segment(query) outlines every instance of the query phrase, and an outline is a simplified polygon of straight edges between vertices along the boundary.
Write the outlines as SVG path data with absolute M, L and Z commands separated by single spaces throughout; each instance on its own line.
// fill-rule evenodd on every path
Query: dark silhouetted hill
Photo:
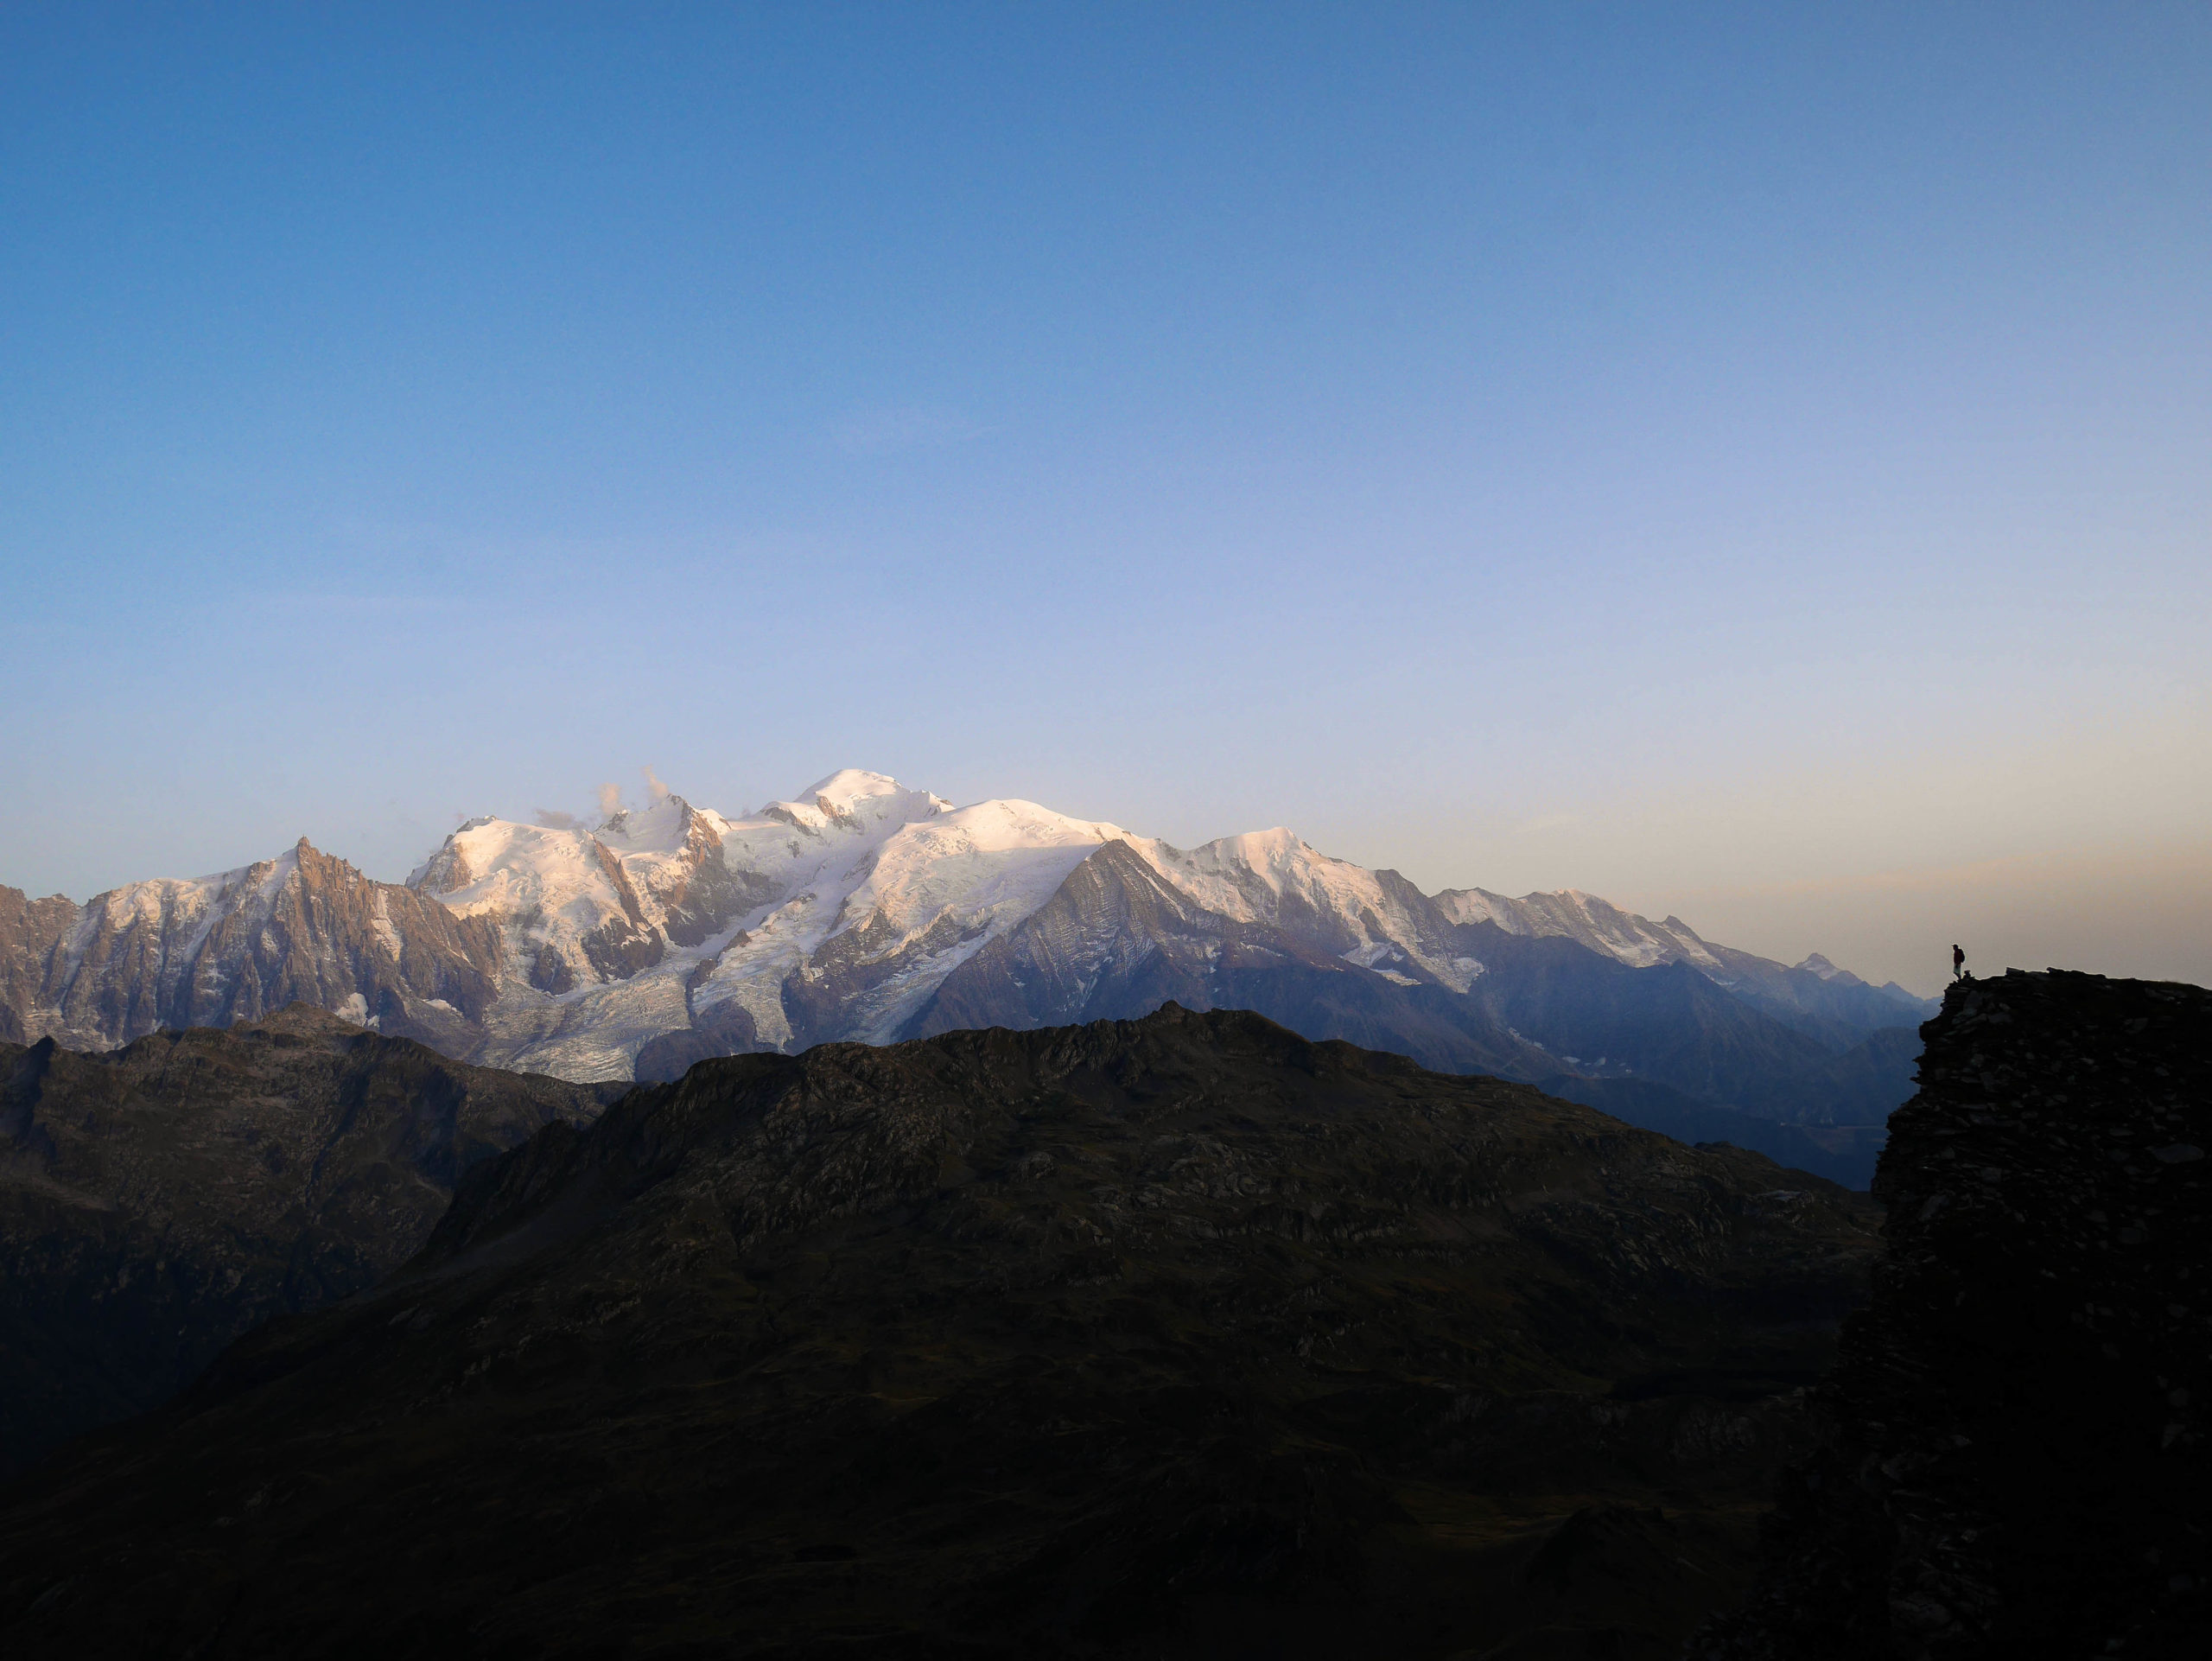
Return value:
M 280 1655 L 1095 1657 L 1662 1655 L 1746 1584 L 1755 1514 L 1775 1469 L 1808 1446 L 1795 1392 L 1826 1368 L 1836 1323 L 1863 1294 L 1877 1219 L 1868 1200 L 1733 1149 L 1693 1150 L 1519 1085 L 1428 1072 L 1400 1058 L 1302 1040 L 1256 1016 L 1166 1009 L 1140 1021 L 715 1060 L 624 1098 L 587 1130 L 560 1121 L 469 1173 L 421 1253 L 378 1289 L 248 1336 L 169 1407 L 85 1441 L 0 1493 L 0 1644 L 11 1656 Z
M 156 1033 L 114 1052 L 79 1055 L 54 1045 L 0 1045 L 0 1473 L 18 1468 L 74 1433 L 142 1411 L 181 1390 L 231 1340 L 273 1316 L 315 1308 L 369 1287 L 406 1260 L 427 1240 L 462 1171 L 557 1118 L 582 1122 L 598 1112 L 604 1090 L 456 1064 L 412 1041 L 377 1036 L 303 1005 L 230 1028 Z

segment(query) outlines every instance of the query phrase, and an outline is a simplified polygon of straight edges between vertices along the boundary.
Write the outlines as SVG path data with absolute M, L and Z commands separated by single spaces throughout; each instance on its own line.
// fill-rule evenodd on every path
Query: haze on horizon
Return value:
M 1982 971 L 2049 964 L 2212 982 L 2212 17 L 2201 5 L 2127 7 L 849 7 L 798 9 L 13 8 L 0 28 L 0 564 L 8 606 L 0 883 L 81 898 L 127 879 L 232 868 L 307 836 L 381 878 L 401 877 L 463 816 L 589 811 L 604 779 L 739 813 L 850 765 L 964 801 L 1015 795 L 1179 843 L 1287 824 L 1321 850 L 1437 888 L 1580 888 L 1790 962 L 1815 949 L 1866 976 L 1932 990 L 1955 938 Z

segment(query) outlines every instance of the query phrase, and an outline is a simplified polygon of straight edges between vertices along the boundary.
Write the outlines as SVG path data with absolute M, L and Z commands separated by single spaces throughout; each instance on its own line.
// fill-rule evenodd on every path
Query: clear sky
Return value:
M 0 882 L 81 897 L 126 878 L 218 870 L 309 837 L 385 878 L 401 876 L 465 813 L 587 809 L 604 780 L 641 795 L 645 766 L 692 799 L 735 813 L 854 765 L 964 800 L 1014 794 L 1186 843 L 1271 824 L 1429 887 L 1585 888 L 1789 959 L 1808 951 L 1926 987 L 1959 937 L 1978 962 L 2212 977 L 2212 14 L 2204 4 L 432 6 L 363 5 L 0 9 Z

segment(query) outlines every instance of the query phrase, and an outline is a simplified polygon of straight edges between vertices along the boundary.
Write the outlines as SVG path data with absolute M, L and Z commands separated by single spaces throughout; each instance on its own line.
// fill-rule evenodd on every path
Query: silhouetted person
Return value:
M 1961 947 L 1955 943 L 1953 951 L 1954 980 L 1963 978 L 1963 966 L 1965 960 L 1965 954 Z

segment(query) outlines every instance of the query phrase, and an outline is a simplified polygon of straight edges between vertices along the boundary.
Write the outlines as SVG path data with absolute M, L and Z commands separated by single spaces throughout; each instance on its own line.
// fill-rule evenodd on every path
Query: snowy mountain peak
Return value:
M 912 791 L 884 774 L 847 768 L 820 780 L 797 799 L 772 802 L 763 806 L 755 818 L 779 821 L 813 836 L 837 832 L 865 835 L 928 818 L 950 810 L 951 805 L 927 792 Z
M 860 817 L 877 820 L 895 816 L 905 821 L 950 809 L 951 804 L 926 792 L 911 790 L 889 776 L 865 770 L 842 769 L 821 779 L 803 793 L 800 799 L 837 818 Z
M 701 821 L 718 834 L 723 823 L 720 816 L 695 810 L 683 797 L 670 792 L 645 808 L 620 810 L 599 827 L 595 834 L 600 841 L 623 853 L 672 852 L 684 846 Z
M 1796 971 L 1809 974 L 1822 982 L 1839 986 L 1857 987 L 1866 986 L 1867 983 L 1851 972 L 1840 968 L 1821 953 L 1815 952 L 1809 955 L 1794 967 Z
M 1577 889 L 1510 897 L 1476 888 L 1427 896 L 1403 877 L 1323 855 L 1286 827 L 1230 836 L 1187 850 L 1013 798 L 960 806 L 883 774 L 849 768 L 735 820 L 664 792 L 596 825 L 469 818 L 400 888 L 374 882 L 302 841 L 281 856 L 196 881 L 136 883 L 52 916 L 53 940 L 21 959 L 54 966 L 21 1025 L 117 1043 L 164 1022 L 257 1014 L 274 988 L 499 1065 L 599 1079 L 759 1045 L 792 1048 L 829 1037 L 890 1042 L 927 1019 L 942 987 L 973 1024 L 993 1025 L 1026 998 L 1087 997 L 1097 975 L 1139 974 L 1161 939 L 1210 964 L 1339 964 L 1359 983 L 1466 994 L 1498 978 L 1477 926 L 1521 936 L 1564 936 L 1630 968 L 1687 964 L 1742 998 L 1823 1019 L 1918 1018 L 1917 1001 L 1892 988 L 1876 992 L 1816 954 L 1795 969 L 1705 942 L 1675 917 L 1657 924 Z M 1016 967 L 1073 951 L 1065 972 Z
M 1516 899 L 1478 888 L 1445 892 L 1436 896 L 1438 904 L 1452 920 L 1462 923 L 1491 922 L 1508 933 L 1536 936 L 1564 936 L 1637 968 L 1683 960 L 1708 973 L 1717 971 L 1720 964 L 1707 943 L 1676 919 L 1661 924 L 1622 910 L 1599 897 L 1573 888 L 1534 893 Z

